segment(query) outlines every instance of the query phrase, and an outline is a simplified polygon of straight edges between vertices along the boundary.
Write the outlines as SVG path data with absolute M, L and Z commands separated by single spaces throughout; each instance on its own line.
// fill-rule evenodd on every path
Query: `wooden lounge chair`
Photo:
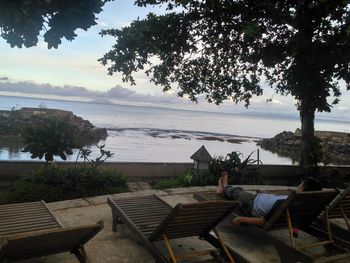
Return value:
M 174 209 L 155 195 L 150 196 L 145 196 L 120 199 L 113 197 L 108 197 L 107 201 L 112 210 L 113 220 L 113 231 L 117 231 L 117 223 L 124 223 L 151 254 L 155 258 L 156 262 L 168 262 L 164 255 L 158 250 L 154 243 L 156 241 L 164 240 L 172 262 L 176 262 L 180 259 L 187 259 L 193 257 L 211 253 L 211 250 L 203 251 L 182 255 L 175 255 L 169 241 L 171 239 L 196 236 L 202 236 L 214 229 L 220 244 L 219 246 L 222 251 L 232 263 L 233 259 L 219 235 L 214 228 L 229 212 L 239 204 L 235 202 L 219 201 L 199 202 L 187 204 L 178 204 Z
M 350 217 L 350 183 L 347 188 L 343 190 L 331 204 L 328 208 L 328 215 L 330 219 L 342 218 L 344 221 L 349 231 L 350 231 L 350 221 L 349 223 Z
M 334 243 L 334 241 L 331 230 L 328 224 L 326 237 L 324 235 L 325 240 L 300 245 L 296 245 L 295 239 L 293 235 L 293 228 L 298 228 L 302 230 L 307 229 L 313 222 L 323 211 L 328 223 L 328 211 L 326 208 L 337 195 L 339 191 L 333 190 L 323 190 L 325 191 L 302 192 L 291 191 L 286 200 L 280 201 L 279 205 L 269 212 L 265 223 L 260 229 L 266 232 L 271 230 L 280 229 L 288 229 L 291 247 L 302 254 L 298 254 L 303 258 L 303 253 L 305 256 L 302 262 L 314 262 L 314 259 L 305 250 L 317 246 L 321 246 Z M 208 193 L 197 193 L 193 195 L 198 200 L 207 200 L 215 197 L 215 195 Z M 341 258 L 350 257 L 350 254 L 347 253 L 326 258 L 322 258 L 322 262 L 332 261 Z M 282 251 L 277 251 L 282 255 L 287 253 L 287 247 L 283 246 L 283 244 L 277 244 L 277 240 L 273 240 Z M 294 253 L 291 249 L 288 254 Z M 297 252 L 294 256 L 298 257 Z M 274 238 L 271 236 L 270 241 Z M 260 228 L 256 227 L 254 228 L 258 229 Z
M 320 217 L 316 219 L 310 227 L 306 229 L 306 230 L 314 235 L 319 235 L 320 237 L 324 237 L 327 235 L 327 231 L 328 227 L 331 228 L 333 239 L 342 246 L 348 248 L 350 251 L 350 221 L 349 223 L 350 215 L 350 183 L 347 188 L 343 190 L 327 208 L 328 214 L 328 219 L 337 219 L 344 220 L 347 229 L 344 228 L 334 223 L 328 221 L 326 216 L 327 214 L 323 213 Z
M 329 233 L 329 241 L 318 242 L 297 246 L 296 246 L 292 230 L 294 227 L 302 229 L 310 225 L 323 211 L 327 213 L 326 207 L 335 197 L 339 193 L 335 190 L 326 190 L 322 191 L 317 191 L 301 192 L 291 191 L 286 200 L 282 201 L 279 206 L 272 210 L 268 213 L 266 223 L 261 227 L 266 231 L 278 229 L 288 228 L 291 245 L 296 248 L 301 250 L 320 245 L 324 245 L 333 242 L 330 231 Z
M 83 245 L 87 242 L 103 228 L 103 221 L 97 223 L 97 224 L 78 227 L 71 227 L 65 228 L 60 223 L 53 215 L 46 205 L 44 201 L 39 202 L 34 202 L 17 204 L 1 205 L 0 208 L 0 262 L 13 261 L 31 258 L 64 252 L 71 252 L 78 258 L 79 262 L 86 262 L 86 254 Z

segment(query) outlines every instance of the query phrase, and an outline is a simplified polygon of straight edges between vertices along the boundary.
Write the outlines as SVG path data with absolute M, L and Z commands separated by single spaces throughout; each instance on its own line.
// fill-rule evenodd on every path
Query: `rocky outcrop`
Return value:
M 22 133 L 24 128 L 28 125 L 36 125 L 43 116 L 48 117 L 60 119 L 67 119 L 73 134 L 82 142 L 79 144 L 87 144 L 96 142 L 107 137 L 107 130 L 104 128 L 98 128 L 91 124 L 89 121 L 75 115 L 69 111 L 60 110 L 56 109 L 36 108 L 22 108 L 18 110 L 4 111 L 0 111 L 0 136 L 16 136 L 20 137 Z
M 326 131 L 315 131 L 315 136 L 319 139 L 322 153 L 323 153 L 323 160 L 329 163 L 336 164 L 350 164 L 350 134 L 346 133 Z M 289 131 L 285 131 L 278 134 L 275 137 L 267 139 L 263 139 L 257 143 L 260 146 L 264 149 L 274 152 L 282 156 L 289 157 L 295 160 L 300 160 L 300 131 L 298 128 L 294 133 Z

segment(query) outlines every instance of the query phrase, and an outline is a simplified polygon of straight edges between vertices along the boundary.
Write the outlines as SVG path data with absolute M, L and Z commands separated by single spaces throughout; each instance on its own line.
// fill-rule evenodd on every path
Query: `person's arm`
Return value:
M 257 218 L 253 217 L 237 217 L 233 219 L 232 224 L 236 226 L 238 226 L 242 224 L 246 224 L 260 226 L 264 225 L 266 221 L 264 217 Z

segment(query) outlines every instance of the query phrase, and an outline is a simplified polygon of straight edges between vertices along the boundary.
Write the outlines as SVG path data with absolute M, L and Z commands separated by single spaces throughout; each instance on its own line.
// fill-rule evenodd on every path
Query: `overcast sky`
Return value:
M 209 105 L 202 98 L 198 105 L 176 96 L 176 90 L 166 94 L 162 92 L 162 88 L 154 86 L 142 72 L 135 73 L 136 85 L 132 87 L 127 83 L 123 83 L 119 74 L 107 75 L 107 68 L 102 66 L 97 60 L 103 56 L 113 45 L 114 39 L 106 36 L 102 38 L 98 34 L 101 29 L 114 28 L 120 28 L 127 25 L 133 20 L 138 18 L 142 19 L 151 11 L 159 14 L 165 12 L 160 8 L 141 8 L 134 6 L 132 0 L 116 0 L 105 5 L 104 9 L 98 17 L 98 24 L 87 31 L 77 30 L 78 37 L 70 43 L 64 39 L 58 49 L 47 49 L 46 45 L 41 37 L 38 46 L 27 49 L 12 48 L 0 37 L 0 94 L 6 95 L 10 92 L 17 94 L 24 93 L 31 96 L 40 95 L 40 96 L 70 98 L 74 96 L 84 99 L 108 99 L 115 102 L 119 101 L 142 104 L 156 104 L 201 110 L 205 109 L 235 112 L 247 111 L 241 104 L 237 105 L 228 102 L 221 106 Z M 290 97 L 282 97 L 273 94 L 273 90 L 266 88 L 262 97 L 254 98 L 248 111 L 282 112 L 298 116 L 295 107 L 295 101 Z M 332 118 L 347 118 L 350 102 L 350 94 L 345 92 L 342 97 L 342 102 L 333 108 L 333 113 L 325 116 Z M 266 98 L 274 97 L 272 103 L 266 104 Z

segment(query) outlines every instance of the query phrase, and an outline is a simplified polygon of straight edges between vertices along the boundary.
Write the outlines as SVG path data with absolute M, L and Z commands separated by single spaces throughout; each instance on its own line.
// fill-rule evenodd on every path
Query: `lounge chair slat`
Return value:
M 148 205 L 138 204 L 134 205 L 136 206 L 126 205 L 119 205 L 118 203 L 118 206 L 126 210 L 136 210 L 142 205 L 142 207 L 149 208 L 150 208 L 166 209 L 167 208 L 158 204 L 146 204 Z
M 143 204 L 160 203 L 157 201 L 152 199 L 146 198 L 142 198 L 141 200 L 138 196 L 138 198 L 126 199 L 112 199 L 114 202 L 120 205 L 125 204 L 130 205 L 139 204 Z
M 340 206 L 345 207 L 349 207 L 350 203 L 350 183 L 347 188 L 343 190 L 331 204 L 330 203 L 329 210 L 329 217 L 332 218 L 338 218 L 336 217 L 342 218 L 343 216 L 341 212 L 340 211 Z M 350 218 L 350 211 L 346 211 L 346 216 Z
M 51 226 L 55 228 L 57 227 L 61 227 L 55 222 L 51 221 L 37 222 L 39 221 L 33 221 L 31 222 L 27 222 L 22 225 L 17 222 L 13 222 L 16 223 L 13 225 L 9 224 L 5 225 L 1 225 L 0 230 L 0 232 L 6 232 L 7 230 L 16 229 L 17 229 L 22 232 L 22 229 L 37 228 L 35 227 L 41 226 L 39 227 L 46 226 Z
M 140 229 L 151 228 L 157 227 L 161 222 L 149 222 L 145 223 L 137 223 L 136 226 L 138 226 Z
M 12 219 L 0 220 L 1 222 L 0 229 L 7 227 L 9 225 L 13 225 L 22 224 L 24 225 L 39 222 L 37 221 L 46 222 L 50 222 L 58 227 L 60 226 L 60 225 L 49 217 L 45 216 L 46 217 L 38 217 L 31 219 L 33 218 L 22 218 L 24 219 L 18 218 Z
M 53 222 L 56 219 L 49 214 L 47 213 L 33 213 L 31 214 L 22 214 L 24 215 L 19 214 L 11 215 L 1 216 L 0 218 L 1 222 L 5 222 L 3 221 L 14 219 L 14 220 L 20 218 L 20 219 L 31 218 L 36 218 L 45 217 L 52 218 Z
M 135 224 L 150 223 L 158 223 L 162 221 L 163 219 L 164 221 L 164 217 L 163 215 L 158 217 L 155 216 L 151 218 L 131 218 Z
M 189 213 L 188 221 L 192 217 L 195 228 L 195 224 L 199 224 L 202 219 L 205 223 L 206 215 L 212 213 L 209 211 L 216 211 L 215 215 L 212 219 L 207 225 L 206 230 L 209 231 L 220 221 L 223 219 L 223 216 L 227 215 L 232 209 L 238 205 L 238 203 L 223 201 L 206 201 L 208 202 L 203 202 L 187 204 L 181 204 L 177 205 L 174 209 L 163 222 L 155 231 L 150 238 L 152 240 L 157 240 L 161 239 L 164 232 L 168 225 L 170 226 L 174 223 L 175 224 L 178 217 L 179 217 L 181 221 L 181 216 Z M 185 237 L 187 233 L 183 232 L 179 237 Z M 196 233 L 199 235 L 202 231 L 201 231 Z M 190 235 L 187 236 L 192 236 L 192 231 Z
M 164 218 L 168 213 L 167 214 L 163 213 L 161 213 L 158 215 L 154 214 L 156 213 L 148 214 L 144 214 L 140 213 L 142 214 L 133 214 L 128 217 L 132 219 L 133 220 L 144 220 L 148 221 L 149 219 L 156 218 Z
M 57 225 L 52 223 L 45 223 L 43 224 L 36 224 L 25 226 L 19 226 L 11 228 L 5 229 L 0 230 L 0 236 L 2 237 L 6 237 L 11 234 L 21 233 L 26 232 L 32 231 L 40 229 L 48 229 L 57 228 Z
M 33 207 L 37 206 L 39 207 L 41 206 L 41 202 L 39 201 L 35 201 L 37 202 L 18 203 L 8 204 L 4 204 L 0 206 L 0 211 L 8 209 L 20 208 L 29 207 Z
M 156 207 L 154 208 L 150 208 L 144 211 L 140 211 L 136 209 L 132 209 L 128 208 L 129 209 L 123 209 L 123 210 L 128 212 L 128 214 L 151 214 L 158 211 L 161 213 L 169 213 L 169 209 L 165 208 L 160 208 Z
M 36 202 L 20 203 L 5 204 L 1 205 L 0 210 L 0 211 L 11 210 L 15 210 L 22 209 L 24 210 L 29 208 L 33 209 L 38 208 L 38 209 L 45 208 L 42 204 L 41 200 Z
M 20 210 L 17 209 L 13 211 L 9 210 L 8 210 L 1 212 L 1 214 L 0 218 L 5 217 L 11 215 L 20 215 L 22 214 L 24 216 L 28 215 L 29 216 L 35 214 L 46 214 L 47 212 L 47 210 L 43 208 L 37 208 L 33 209 L 27 208 L 23 210 L 22 209 Z

